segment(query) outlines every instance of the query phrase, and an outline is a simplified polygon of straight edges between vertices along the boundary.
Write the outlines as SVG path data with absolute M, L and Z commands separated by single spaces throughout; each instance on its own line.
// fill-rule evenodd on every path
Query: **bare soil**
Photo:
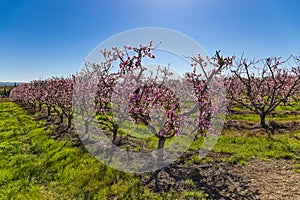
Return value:
M 149 183 L 147 183 L 148 176 L 144 176 L 142 179 L 149 188 L 156 192 L 169 192 L 173 190 L 180 191 L 189 190 L 197 190 L 202 191 L 207 195 L 206 199 L 277 199 L 300 199 L 300 173 L 293 172 L 293 162 L 286 160 L 276 160 L 264 161 L 257 159 L 252 160 L 246 165 L 236 165 L 223 162 L 217 162 L 216 158 L 229 155 L 217 153 L 211 152 L 207 155 L 215 160 L 214 161 L 206 164 L 193 164 L 175 163 L 161 170 L 158 174 L 156 178 Z

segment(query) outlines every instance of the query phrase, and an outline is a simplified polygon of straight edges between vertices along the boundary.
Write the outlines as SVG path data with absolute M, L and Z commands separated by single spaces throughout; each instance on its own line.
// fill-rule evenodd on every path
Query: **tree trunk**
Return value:
M 71 121 L 72 123 L 72 115 L 68 115 L 68 129 L 70 129 L 72 124 Z
M 41 112 L 42 108 L 42 103 L 39 103 L 39 112 Z
M 159 137 L 158 145 L 158 149 L 162 149 L 164 146 L 166 139 L 165 137 Z
M 85 133 L 86 135 L 89 131 L 89 124 L 87 120 L 85 122 Z
M 260 114 L 260 126 L 263 128 L 267 128 L 266 121 L 265 122 L 266 114 L 264 113 L 262 114 Z
M 111 141 L 115 144 L 117 137 L 117 132 L 119 127 L 117 126 L 119 125 L 113 125 L 113 141 Z
M 51 113 L 51 107 L 49 106 L 47 106 L 47 117 L 49 117 Z
M 159 137 L 158 146 L 158 150 L 157 165 L 158 163 L 157 168 L 161 168 L 163 166 L 164 162 L 164 146 L 166 139 L 165 137 Z
M 60 122 L 58 123 L 62 124 L 63 122 L 63 114 L 60 114 Z

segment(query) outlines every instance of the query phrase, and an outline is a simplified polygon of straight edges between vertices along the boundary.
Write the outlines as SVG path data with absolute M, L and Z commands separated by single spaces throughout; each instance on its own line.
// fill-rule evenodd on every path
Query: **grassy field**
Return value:
M 241 132 L 224 130 L 223 135 L 219 139 L 217 145 L 212 149 L 216 152 L 228 153 L 232 155 L 227 158 L 220 158 L 220 161 L 227 161 L 234 164 L 244 164 L 248 161 L 252 159 L 257 158 L 266 160 L 273 159 L 287 159 L 295 161 L 295 162 L 300 160 L 300 143 L 298 139 L 289 135 L 276 135 L 271 138 L 263 137 L 249 137 L 240 135 Z M 202 144 L 201 140 L 196 141 L 190 146 L 190 150 L 194 151 L 200 149 Z M 294 134 L 300 136 L 300 131 Z
M 140 186 L 139 179 L 133 175 L 117 171 L 107 167 L 94 158 L 88 153 L 82 150 L 72 146 L 71 142 L 67 141 L 57 141 L 49 138 L 49 130 L 44 130 L 40 125 L 35 122 L 19 107 L 15 103 L 6 102 L 0 104 L 0 189 L 0 199 L 99 199 L 104 199 L 115 196 L 124 199 L 155 197 L 149 190 Z
M 165 199 L 188 198 L 189 196 L 202 198 L 203 194 L 199 191 L 179 192 L 174 191 L 170 194 L 166 193 L 157 194 L 152 192 L 146 187 L 141 185 L 141 181 L 137 175 L 121 172 L 108 167 L 102 164 L 91 155 L 83 149 L 75 147 L 70 141 L 59 141 L 49 138 L 50 130 L 46 130 L 39 124 L 32 119 L 24 110 L 14 103 L 8 102 L 2 102 L 0 105 L 0 199 L 110 199 Z
M 37 122 L 15 103 L 4 101 L 0 103 L 0 199 L 205 199 L 205 192 L 193 189 L 187 190 L 156 193 L 143 184 L 139 176 L 134 174 L 121 172 L 110 168 L 102 164 L 91 155 L 83 148 L 76 147 L 68 140 L 59 141 L 51 138 L 51 129 L 43 127 L 43 121 Z M 236 165 L 247 165 L 250 160 L 255 159 L 269 160 L 276 159 L 285 159 L 294 163 L 294 172 L 300 172 L 300 167 L 299 163 L 300 157 L 300 129 L 292 133 L 282 134 L 276 134 L 269 138 L 264 135 L 254 137 L 250 137 L 247 131 L 233 130 L 228 130 L 223 131 L 213 151 L 228 154 L 228 156 L 217 158 L 217 162 L 223 162 Z M 200 164 L 213 162 L 211 158 L 198 158 L 197 153 L 203 143 L 203 138 L 199 138 L 190 146 L 188 152 L 192 152 L 195 154 L 188 158 L 184 158 L 186 163 L 199 165 Z M 237 120 L 258 120 L 257 116 L 250 114 L 246 116 L 240 114 L 229 118 Z M 156 148 L 156 140 L 152 137 L 149 148 Z M 298 115 L 291 117 L 287 116 L 286 120 L 299 120 Z

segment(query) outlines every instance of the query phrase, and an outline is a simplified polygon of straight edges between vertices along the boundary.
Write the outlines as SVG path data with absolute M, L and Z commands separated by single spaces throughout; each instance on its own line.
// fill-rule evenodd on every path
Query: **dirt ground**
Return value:
M 293 172 L 293 163 L 287 160 L 278 160 L 264 161 L 255 159 L 244 165 L 235 165 L 227 163 L 219 163 L 215 160 L 208 164 L 191 164 L 191 165 L 180 163 L 171 165 L 165 168 L 158 173 L 157 178 L 148 183 L 147 184 L 145 176 L 143 180 L 150 189 L 156 192 L 166 191 L 165 192 L 174 190 L 178 191 L 189 190 L 197 190 L 202 191 L 207 194 L 207 199 L 272 199 L 276 200 L 283 199 L 288 199 L 295 200 L 300 199 L 300 173 Z M 211 152 L 207 156 L 215 159 L 222 156 L 229 156 Z

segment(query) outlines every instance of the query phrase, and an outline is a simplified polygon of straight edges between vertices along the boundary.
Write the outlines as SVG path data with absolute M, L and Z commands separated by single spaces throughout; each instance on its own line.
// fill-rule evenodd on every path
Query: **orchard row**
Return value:
M 89 131 L 90 124 L 96 121 L 111 131 L 115 142 L 120 125 L 126 121 L 133 123 L 146 125 L 152 133 L 159 138 L 158 148 L 163 147 L 166 139 L 183 133 L 180 127 L 190 126 L 191 132 L 204 133 L 210 126 L 211 119 L 222 112 L 222 105 L 238 105 L 250 110 L 259 115 L 261 119 L 260 123 L 263 128 L 267 127 L 265 117 L 273 111 L 281 103 L 287 104 L 300 98 L 300 61 L 299 57 L 292 56 L 285 60 L 276 57 L 257 60 L 249 60 L 245 58 L 223 57 L 217 51 L 214 57 L 203 58 L 200 54 L 191 58 L 191 71 L 180 77 L 176 77 L 168 67 L 157 66 L 154 70 L 150 70 L 142 64 L 144 59 L 155 59 L 153 52 L 154 48 L 151 43 L 136 48 L 125 46 L 122 50 L 114 47 L 110 50 L 105 49 L 101 51 L 104 61 L 100 63 L 91 63 L 85 60 L 85 67 L 75 75 L 67 78 L 59 78 L 55 77 L 45 80 L 35 80 L 29 83 L 20 85 L 13 89 L 10 94 L 10 100 L 17 101 L 34 107 L 38 105 L 40 112 L 44 105 L 47 109 L 49 117 L 52 109 L 60 116 L 61 124 L 66 117 L 69 129 L 74 118 L 81 120 L 85 127 L 85 133 Z

